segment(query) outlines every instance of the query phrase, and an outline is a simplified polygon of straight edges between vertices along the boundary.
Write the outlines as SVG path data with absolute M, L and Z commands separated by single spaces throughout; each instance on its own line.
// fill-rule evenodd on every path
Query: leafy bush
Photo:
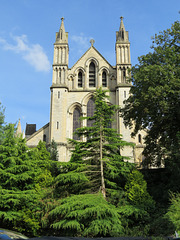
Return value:
M 176 193 L 178 194 L 171 194 L 171 204 L 166 215 L 167 218 L 172 222 L 174 226 L 174 230 L 176 230 L 180 236 L 180 193 Z

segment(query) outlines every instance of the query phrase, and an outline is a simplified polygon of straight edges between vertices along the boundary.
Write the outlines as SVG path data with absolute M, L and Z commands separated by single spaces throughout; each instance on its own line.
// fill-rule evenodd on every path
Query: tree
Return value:
M 172 223 L 174 228 L 173 230 L 178 232 L 179 235 L 180 233 L 180 193 L 176 193 L 178 194 L 171 194 L 171 202 L 170 206 L 166 215 L 166 218 L 170 220 Z
M 54 140 L 54 138 L 51 143 L 47 146 L 47 149 L 50 154 L 51 160 L 58 161 L 58 155 L 57 144 Z
M 3 139 L 4 133 L 4 118 L 5 120 L 4 112 L 5 110 L 2 106 L 0 102 L 0 144 L 1 144 Z
M 38 234 L 38 230 L 41 226 L 39 213 L 40 209 L 40 200 L 46 192 L 46 188 L 51 185 L 52 179 L 50 171 L 49 154 L 46 150 L 45 144 L 41 142 L 39 144 L 36 148 L 32 150 L 27 147 L 25 139 L 21 137 L 15 137 L 13 124 L 8 124 L 5 130 L 5 135 L 2 143 L 0 146 L 0 216 L 1 226 L 7 228 L 17 230 L 21 232 L 26 232 L 26 234 L 30 236 Z
M 90 194 L 76 195 L 60 200 L 58 206 L 50 212 L 50 219 L 53 219 L 53 223 L 52 225 L 54 232 L 57 236 L 81 236 L 88 237 L 119 236 L 123 234 L 123 229 L 117 209 L 111 204 L 106 201 L 101 193 L 99 194 Z
M 116 161 L 122 162 L 124 166 L 129 164 L 124 164 L 125 157 L 120 155 L 120 149 L 126 146 L 130 146 L 133 147 L 133 144 L 123 141 L 121 135 L 117 133 L 116 129 L 111 128 L 112 122 L 114 118 L 117 107 L 114 105 L 112 105 L 107 101 L 109 98 L 106 91 L 103 91 L 101 87 L 100 89 L 96 90 L 94 95 L 95 107 L 95 111 L 93 117 L 84 117 L 80 118 L 92 121 L 92 127 L 82 127 L 77 129 L 76 134 L 84 141 L 69 140 L 72 145 L 74 146 L 75 150 L 73 150 L 72 161 L 76 161 L 76 159 L 84 161 L 87 168 L 86 172 L 91 186 L 92 192 L 98 192 L 100 188 L 102 193 L 105 199 L 106 198 L 106 194 L 104 174 L 104 166 L 110 166 L 109 162 Z
M 180 38 L 180 25 L 179 21 L 176 21 L 171 28 L 161 32 L 153 38 L 152 52 L 149 53 L 138 58 L 139 64 L 135 65 L 131 70 L 131 76 L 132 86 L 130 92 L 130 97 L 125 102 L 125 107 L 121 111 L 125 124 L 130 126 L 134 126 L 133 136 L 136 135 L 139 130 L 146 129 L 148 134 L 145 138 L 145 142 L 146 146 L 144 152 L 147 163 L 159 165 L 162 163 L 162 159 L 164 159 L 171 154 L 171 149 L 176 146 L 178 141 L 177 134 L 180 129 L 180 82 L 180 44 L 179 46 Z
M 125 224 L 124 228 L 125 228 L 126 235 L 131 235 L 138 236 L 147 235 L 149 231 L 150 227 L 150 223 L 152 222 L 151 214 L 155 208 L 155 203 L 151 196 L 150 195 L 147 190 L 147 184 L 143 177 L 143 174 L 136 169 L 134 169 L 128 176 L 128 178 L 125 185 L 125 191 L 126 203 L 124 204 L 119 204 L 119 212 L 121 213 L 122 217 L 126 219 L 126 221 L 121 221 Z

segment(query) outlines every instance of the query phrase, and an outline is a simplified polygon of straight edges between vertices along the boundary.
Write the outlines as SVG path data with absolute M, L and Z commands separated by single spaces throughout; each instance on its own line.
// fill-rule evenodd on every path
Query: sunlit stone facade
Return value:
M 78 120 L 78 116 L 88 116 L 92 110 L 92 95 L 95 90 L 100 87 L 109 90 L 110 102 L 112 104 L 123 106 L 123 101 L 128 98 L 129 92 L 131 85 L 127 81 L 129 72 L 128 69 L 131 68 L 130 45 L 128 33 L 125 29 L 122 17 L 121 20 L 119 29 L 116 33 L 115 53 L 116 55 L 116 66 L 112 66 L 98 51 L 94 46 L 94 40 L 90 40 L 90 47 L 74 65 L 70 69 L 68 66 L 69 55 L 68 34 L 65 30 L 64 23 L 64 19 L 62 18 L 60 29 L 56 34 L 56 39 L 54 45 L 53 72 L 51 89 L 50 122 L 27 138 L 27 145 L 31 147 L 36 146 L 41 139 L 49 143 L 54 139 L 58 146 L 59 158 L 60 161 L 69 161 L 70 157 L 70 150 L 71 146 L 68 143 L 68 138 L 73 138 L 73 131 L 80 126 Z M 135 143 L 136 147 L 133 148 L 127 147 L 121 150 L 121 154 L 130 157 L 131 161 L 136 162 L 142 161 L 143 139 L 143 132 L 134 138 L 131 137 L 131 130 L 124 126 L 122 118 L 117 115 L 112 127 L 117 129 L 118 133 L 122 134 L 124 140 Z M 87 121 L 81 121 L 81 126 L 87 126 Z

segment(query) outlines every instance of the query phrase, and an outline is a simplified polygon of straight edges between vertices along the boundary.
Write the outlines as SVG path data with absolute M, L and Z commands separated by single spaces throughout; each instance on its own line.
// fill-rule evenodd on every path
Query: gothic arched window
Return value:
M 103 87 L 107 87 L 107 76 L 106 71 L 103 71 L 102 76 L 102 85 Z
M 79 108 L 76 107 L 74 110 L 73 115 L 73 139 L 75 140 L 79 140 L 80 138 L 75 134 L 74 133 L 78 127 L 79 129 L 81 125 L 80 119 L 79 119 L 81 115 Z
M 140 133 L 138 136 L 138 142 L 141 143 L 142 143 L 142 138 Z
M 89 87 L 95 87 L 96 86 L 95 77 L 96 73 L 95 75 L 96 72 L 95 69 L 95 65 L 92 61 L 89 66 Z
M 83 72 L 79 71 L 78 76 L 78 87 L 82 87 L 82 73 Z
M 92 117 L 94 114 L 95 108 L 95 104 L 93 98 L 90 98 L 87 105 L 87 117 Z M 87 120 L 87 127 L 91 127 L 93 124 L 94 120 Z

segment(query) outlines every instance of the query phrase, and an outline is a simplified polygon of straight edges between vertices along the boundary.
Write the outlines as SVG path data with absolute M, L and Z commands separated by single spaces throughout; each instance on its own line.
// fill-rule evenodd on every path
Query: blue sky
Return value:
M 90 46 L 89 42 L 92 37 L 95 41 L 94 47 L 113 65 L 115 65 L 115 39 L 120 23 L 120 16 L 124 16 L 124 25 L 129 34 L 131 45 L 131 57 L 132 65 L 136 65 L 138 57 L 149 52 L 151 44 L 151 37 L 157 33 L 170 27 L 173 22 L 179 20 L 180 0 L 77 0 L 0 0 L 0 79 L 1 83 L 0 92 L 0 101 L 5 108 L 6 122 L 16 123 L 20 117 L 22 128 L 25 129 L 26 123 L 37 123 L 37 130 L 49 122 L 50 102 L 50 88 L 52 80 L 53 46 L 55 39 L 55 33 L 59 31 L 61 21 L 61 17 L 65 17 L 65 29 L 69 34 L 69 68 L 73 65 Z

